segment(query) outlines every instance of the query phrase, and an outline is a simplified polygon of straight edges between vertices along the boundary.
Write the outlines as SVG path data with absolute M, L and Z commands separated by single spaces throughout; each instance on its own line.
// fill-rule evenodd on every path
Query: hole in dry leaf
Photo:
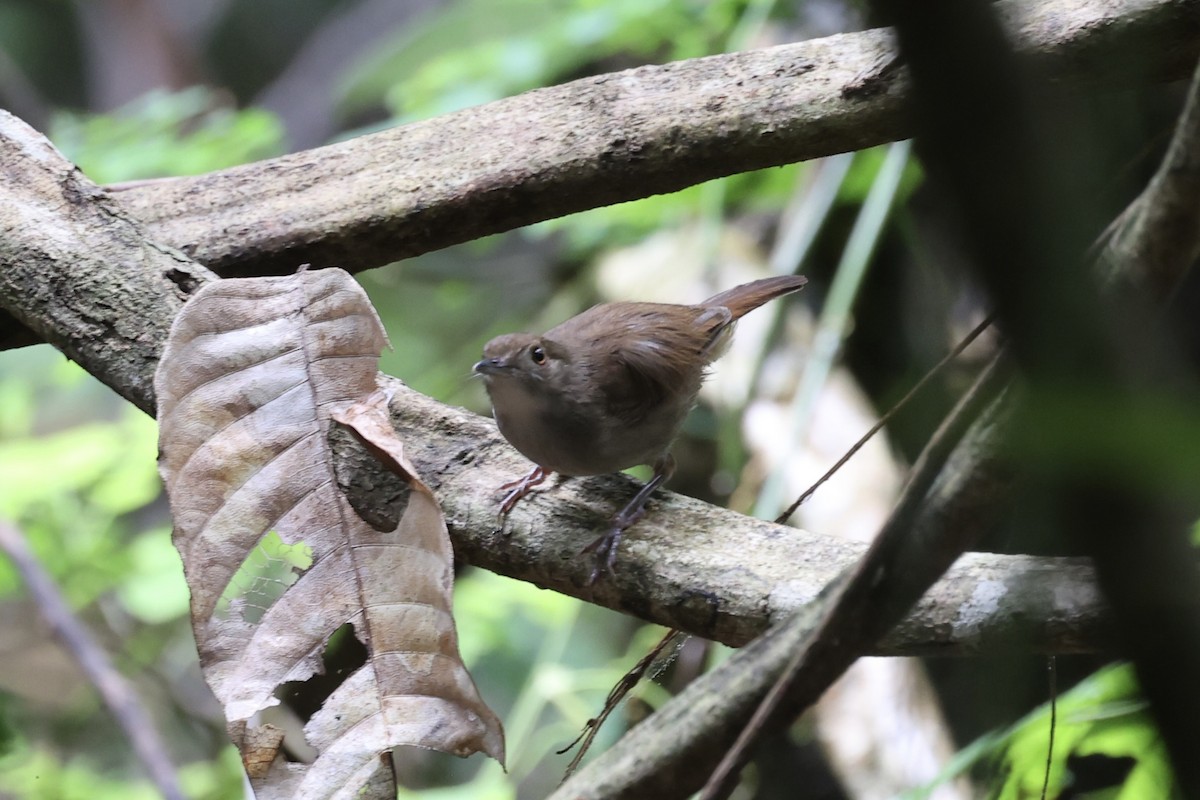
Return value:
M 357 515 L 378 532 L 389 532 L 396 529 L 407 505 L 411 492 L 411 486 L 400 477 L 385 468 L 347 428 L 336 425 L 331 428 L 328 441 L 333 454 L 333 461 L 338 485 Z
M 230 581 L 217 604 L 216 618 L 228 618 L 236 612 L 245 622 L 258 623 L 271 606 L 313 564 L 312 549 L 303 542 L 292 544 L 284 543 L 276 531 L 270 531 L 249 554 Z
M 352 674 L 366 664 L 368 657 L 367 647 L 356 637 L 354 626 L 348 623 L 339 627 L 328 639 L 322 657 L 322 671 L 305 680 L 282 683 L 275 691 L 275 696 L 295 712 L 306 723 L 322 706 L 331 694 Z

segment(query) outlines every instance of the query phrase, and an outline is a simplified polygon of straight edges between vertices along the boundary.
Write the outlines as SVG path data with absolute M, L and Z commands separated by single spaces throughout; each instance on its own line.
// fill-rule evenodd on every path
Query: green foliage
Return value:
M 14 387 L 14 379 L 0 381 L 0 397 L 10 400 L 17 409 L 0 441 L 0 482 L 7 490 L 0 494 L 0 515 L 17 523 L 29 535 L 31 546 L 76 605 L 85 605 L 118 586 L 129 563 L 124 541 L 129 535 L 121 519 L 156 499 L 160 490 L 155 468 L 156 430 L 154 423 L 132 407 L 123 408 L 115 421 L 89 421 L 47 433 L 34 429 L 40 420 L 25 407 L 26 392 Z M 19 583 L 8 562 L 0 564 L 0 597 L 19 591 Z M 67 364 L 46 347 L 41 354 Z M 66 368 L 81 375 L 83 371 L 73 364 Z M 73 381 L 64 374 L 60 387 Z
M 113 777 L 86 758 L 72 758 L 64 760 L 47 749 L 23 747 L 0 759 L 0 792 L 6 797 L 18 797 L 24 800 L 156 800 L 162 797 L 148 781 L 132 778 Z M 196 763 L 182 767 L 178 772 L 185 795 L 196 800 L 241 800 L 244 796 L 240 760 L 235 748 L 226 747 L 215 764 Z
M 840 202 L 850 205 L 857 205 L 865 201 L 883 166 L 890 146 L 884 145 L 856 152 L 853 163 L 840 188 L 838 198 Z M 925 178 L 919 159 L 907 158 L 897 191 L 895 205 L 901 208 L 907 199 Z
M 588 720 L 597 715 L 611 686 L 663 635 L 661 627 L 644 625 L 632 631 L 626 622 L 578 600 L 476 569 L 463 576 L 456 585 L 455 608 L 462 654 L 487 698 L 498 694 L 487 689 L 497 679 L 507 683 L 511 707 L 497 709 L 504 718 L 509 752 L 508 775 L 495 762 L 485 762 L 469 782 L 429 795 L 450 800 L 461 798 L 513 798 L 517 783 L 542 785 L 549 794 L 572 755 L 556 755 L 556 751 L 575 739 Z M 623 730 L 621 713 L 613 715 L 597 742 L 597 752 L 606 748 Z M 665 693 L 653 683 L 641 684 L 633 695 L 655 707 L 665 700 Z
M 48 135 L 55 144 L 93 180 L 99 183 L 202 173 L 276 155 L 283 151 L 283 128 L 275 116 L 261 109 L 234 110 L 223 106 L 218 95 L 200 86 L 176 93 L 153 91 L 111 114 L 86 114 L 64 111 L 55 114 Z
M 1174 781 L 1167 753 L 1144 701 L 1131 664 L 1119 663 L 1104 667 L 1058 698 L 1046 797 L 1054 798 L 1073 791 L 1072 796 L 1132 800 L 1175 797 Z M 1029 714 L 1006 731 L 990 733 L 962 750 L 933 783 L 903 796 L 909 800 L 927 797 L 936 786 L 953 778 L 985 760 L 993 764 L 995 777 L 989 795 L 994 800 L 1021 800 L 1040 797 L 1047 775 L 1047 756 L 1051 751 L 1051 708 L 1049 702 Z M 1118 784 L 1082 794 L 1070 761 L 1091 756 L 1129 760 L 1131 768 Z
M 171 530 L 165 526 L 143 532 L 127 546 L 128 569 L 117 589 L 120 602 L 132 616 L 149 625 L 159 625 L 183 619 L 188 611 L 189 595 L 178 554 L 171 541 Z
M 266 610 L 295 583 L 302 571 L 307 570 L 313 563 L 311 547 L 302 542 L 293 545 L 285 544 L 277 532 L 271 530 L 251 552 L 230 581 L 217 604 L 216 613 L 219 617 L 229 617 L 231 604 L 236 600 L 242 603 L 241 617 L 251 623 L 260 622 Z
M 1115 800 L 1133 800 L 1143 798 L 1166 798 L 1172 796 L 1173 777 L 1165 749 L 1141 696 L 1131 664 L 1117 664 L 1102 669 L 1059 698 L 1048 794 L 1054 798 L 1072 786 L 1073 777 L 1068 766 L 1068 758 L 1094 755 L 1133 759 L 1133 765 L 1125 780 L 1109 795 Z M 1050 709 L 1045 706 L 1025 718 L 1010 734 L 1003 758 L 1006 777 L 994 796 L 1000 800 L 1039 796 L 1045 775 L 1050 732 Z
M 345 81 L 346 104 L 352 111 L 383 98 L 400 122 L 438 115 L 554 83 L 587 72 L 587 66 L 609 59 L 627 60 L 635 64 L 695 57 L 721 51 L 729 29 L 745 4 L 743 0 L 554 0 L 459 0 L 411 27 L 367 58 Z
M 157 430 L 153 421 L 112 394 L 79 368 L 46 346 L 0 354 L 0 486 L 0 516 L 18 525 L 38 558 L 85 624 L 95 628 L 97 618 L 124 634 L 123 643 L 109 655 L 131 667 L 135 681 L 142 669 L 177 671 L 175 642 L 180 634 L 189 635 L 187 619 L 188 592 L 159 499 L 161 491 L 155 463 Z M 27 798 L 152 798 L 157 794 L 138 774 L 79 754 L 114 750 L 127 756 L 104 716 L 96 717 L 94 696 L 85 691 L 56 710 L 47 709 L 13 691 L 2 700 L 6 741 L 0 757 L 0 795 Z M 240 798 L 240 764 L 226 754 L 214 763 L 202 760 L 182 769 L 184 784 L 196 798 Z M 19 603 L 26 590 L 9 561 L 0 558 L 0 603 Z M 48 745 L 47 734 L 57 726 L 75 728 L 76 749 Z M 27 664 L 19 653 L 6 653 L 8 668 L 26 672 L 42 665 L 34 654 Z M 66 656 L 56 650 L 56 664 Z
M 594 209 L 542 222 L 525 229 L 532 237 L 561 236 L 567 251 L 572 257 L 582 258 L 601 250 L 635 243 L 657 230 L 678 227 L 694 220 L 706 211 L 706 193 L 712 184 L 702 184 L 688 187 L 680 191 Z M 748 213 L 774 211 L 785 204 L 807 166 L 803 164 L 794 164 L 730 176 L 715 182 L 723 185 L 724 201 L 731 207 Z

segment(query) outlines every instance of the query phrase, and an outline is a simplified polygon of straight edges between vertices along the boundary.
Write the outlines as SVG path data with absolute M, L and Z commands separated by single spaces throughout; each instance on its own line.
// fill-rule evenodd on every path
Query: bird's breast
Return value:
M 520 385 L 496 385 L 488 387 L 493 403 L 493 415 L 502 434 L 522 454 L 545 469 L 570 476 L 584 476 L 612 473 L 640 464 L 651 463 L 669 448 L 674 429 L 663 431 L 661 424 L 656 424 L 653 430 L 615 423 L 600 406 L 561 396 L 542 396 Z

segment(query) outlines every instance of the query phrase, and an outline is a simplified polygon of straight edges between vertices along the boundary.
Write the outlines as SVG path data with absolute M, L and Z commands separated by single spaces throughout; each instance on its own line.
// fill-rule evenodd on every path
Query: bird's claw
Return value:
M 581 555 L 587 553 L 595 553 L 594 566 L 585 585 L 591 586 L 597 581 L 601 574 L 613 575 L 613 567 L 615 563 L 617 548 L 623 533 L 628 524 L 621 526 L 615 525 L 604 534 L 594 540 L 581 550 Z
M 544 481 L 548 472 L 539 466 L 517 479 L 506 483 L 499 487 L 497 491 L 507 491 L 498 508 L 497 521 L 497 531 L 502 532 L 507 515 L 517 503 L 535 487 Z
M 644 500 L 627 505 L 611 519 L 609 531 L 594 540 L 581 550 L 581 555 L 585 553 L 595 553 L 595 564 L 585 585 L 592 586 L 602 574 L 613 575 L 618 545 L 625 531 L 643 517 L 645 513 Z

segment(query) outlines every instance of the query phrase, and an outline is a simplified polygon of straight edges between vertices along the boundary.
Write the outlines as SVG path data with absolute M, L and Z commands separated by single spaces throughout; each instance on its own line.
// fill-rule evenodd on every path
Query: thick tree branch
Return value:
M 878 29 L 762 49 L 645 67 L 573 81 L 341 143 L 208 175 L 139 184 L 119 193 L 123 205 L 146 225 L 150 238 L 173 245 L 223 276 L 290 272 L 302 263 L 342 266 L 352 272 L 565 214 L 675 190 L 722 176 L 854 150 L 910 136 L 906 112 L 910 91 L 905 69 L 884 71 L 894 54 L 889 30 Z M 1195 0 L 1049 0 L 1017 2 L 999 2 L 1015 45 L 1058 83 L 1118 87 L 1185 76 L 1200 49 L 1200 17 Z
M 0 109 L 0 167 L 4 200 L 0 205 L 0 305 L 17 320 L 86 368 L 90 373 L 152 416 L 154 411 L 152 384 L 154 370 L 172 320 L 192 287 L 217 276 L 180 254 L 145 237 L 142 225 L 131 218 L 108 194 L 91 183 L 39 133 Z
M 533 496 L 512 513 L 507 534 L 495 531 L 495 487 L 528 467 L 500 438 L 490 420 L 433 401 L 387 379 L 396 389 L 392 415 L 413 459 L 444 505 L 457 553 L 468 562 L 645 618 L 733 644 L 743 644 L 775 620 L 811 600 L 827 582 L 861 555 L 863 546 L 753 519 L 668 493 L 626 538 L 615 578 L 584 587 L 590 564 L 577 553 L 633 488 L 630 480 L 617 476 L 572 481 Z M 44 139 L 10 115 L 0 113 L 0 163 L 5 166 L 5 203 L 0 204 L 0 303 L 140 408 L 152 410 L 151 377 L 170 322 L 188 290 L 215 277 L 172 250 L 147 242 L 143 229 L 60 157 Z M 963 559 L 880 648 L 880 653 L 970 653 L 1000 645 L 1017 632 L 1039 648 L 1056 652 L 1091 650 L 1105 645 L 1104 614 L 1085 563 L 1059 559 L 975 555 Z M 372 502 L 371 487 L 384 485 L 375 462 L 361 455 L 343 471 L 353 476 L 357 500 Z
M 585 587 L 592 564 L 578 553 L 636 488 L 632 480 L 618 476 L 573 480 L 531 496 L 512 512 L 504 533 L 495 530 L 496 487 L 529 467 L 498 435 L 491 421 L 444 405 L 400 387 L 392 411 L 401 437 L 412 443 L 409 454 L 442 501 L 458 554 L 470 563 L 647 619 L 734 645 L 744 644 L 775 621 L 812 601 L 828 582 L 859 559 L 866 546 L 750 518 L 685 497 L 665 492 L 623 542 L 615 577 Z M 1035 649 L 1090 649 L 1105 642 L 1103 614 L 1088 583 L 1088 566 L 1079 561 L 975 553 L 962 559 L 879 648 L 879 654 L 962 654 L 1000 647 L 1014 636 L 1030 636 Z M 997 599 L 981 603 L 980 590 Z M 360 467 L 375 469 L 366 458 Z

